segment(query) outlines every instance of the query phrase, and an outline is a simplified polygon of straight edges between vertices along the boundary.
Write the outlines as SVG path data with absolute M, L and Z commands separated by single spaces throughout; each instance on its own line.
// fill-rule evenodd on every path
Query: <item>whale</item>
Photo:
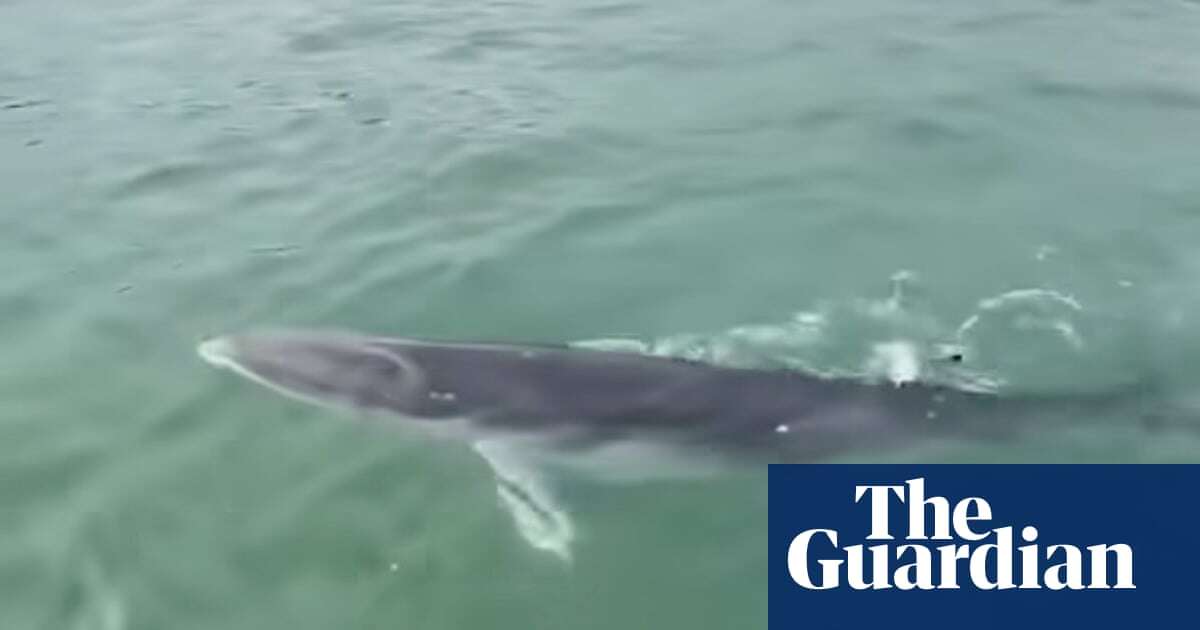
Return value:
M 203 340 L 196 349 L 204 360 L 292 398 L 327 407 L 351 410 L 429 435 L 467 443 L 493 470 L 500 502 L 511 512 L 522 536 L 535 547 L 569 560 L 576 526 L 553 492 L 547 469 L 570 468 L 613 479 L 643 479 L 648 476 L 706 474 L 732 466 L 819 462 L 850 454 L 875 453 L 938 440 L 1004 440 L 1053 417 L 1083 416 L 1131 397 L 1126 391 L 1109 396 L 1003 395 L 923 382 L 898 383 L 820 376 L 801 371 L 729 367 L 695 360 L 548 344 L 468 343 L 374 336 L 340 331 L 277 330 L 226 335 Z

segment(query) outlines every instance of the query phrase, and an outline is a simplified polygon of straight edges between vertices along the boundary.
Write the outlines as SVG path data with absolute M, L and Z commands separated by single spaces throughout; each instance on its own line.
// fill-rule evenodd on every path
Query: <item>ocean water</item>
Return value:
M 880 379 L 916 377 L 1008 392 L 1097 392 L 1149 380 L 1180 410 L 1200 394 L 1200 5 L 1194 1 L 814 2 L 270 0 L 1 1 L 0 10 L 0 629 L 370 628 L 439 629 L 760 628 L 766 625 L 766 486 L 762 472 L 616 486 L 568 478 L 559 491 L 580 532 L 571 565 L 524 545 L 499 503 L 488 467 L 469 450 L 364 427 L 342 414 L 287 401 L 202 364 L 193 349 L 207 335 L 262 326 L 328 327 L 428 338 L 566 342 Z M 845 455 L 844 461 L 1200 461 L 1200 422 L 1183 414 L 1158 430 L 1115 410 L 995 444 L 924 446 L 900 452 Z

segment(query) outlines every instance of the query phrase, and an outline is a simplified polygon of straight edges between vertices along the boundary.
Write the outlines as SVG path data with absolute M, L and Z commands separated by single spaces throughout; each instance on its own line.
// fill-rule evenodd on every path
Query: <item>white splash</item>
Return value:
M 637 339 L 620 337 L 622 338 L 603 338 L 588 340 L 582 340 L 568 343 L 570 347 L 593 350 L 615 352 L 625 352 L 642 354 L 646 354 L 650 352 L 650 346 L 642 341 Z
M 1035 300 L 1049 300 L 1058 302 L 1065 305 L 1074 310 L 1079 311 L 1083 310 L 1081 303 L 1072 296 L 1049 289 L 1039 288 L 1029 288 L 1009 291 L 994 297 L 981 300 L 978 307 L 983 310 L 993 310 L 1011 302 L 1015 302 Z
M 899 270 L 890 277 L 891 285 L 891 291 L 888 298 L 884 300 L 874 300 L 867 302 L 865 310 L 870 316 L 877 319 L 887 319 L 904 311 L 905 287 L 917 279 L 916 273 L 909 270 Z
M 1073 324 L 1066 320 L 1057 320 L 1050 323 L 1050 327 L 1060 333 L 1076 350 L 1080 350 L 1085 346 L 1082 338 Z
M 872 347 L 872 353 L 867 362 L 866 368 L 869 373 L 885 375 L 894 385 L 898 386 L 916 381 L 919 377 L 921 370 L 920 351 L 914 343 L 903 340 L 896 340 L 877 344 Z
M 1083 305 L 1071 295 L 1048 289 L 1038 288 L 1029 288 L 1009 291 L 993 297 L 981 300 L 978 305 L 980 312 L 971 315 L 957 329 L 956 336 L 961 345 L 967 335 L 980 323 L 983 313 L 995 311 L 1011 305 L 1025 303 L 1043 304 L 1047 302 L 1064 306 L 1073 311 L 1083 311 Z M 1072 322 L 1065 318 L 1050 318 L 1046 316 L 1020 315 L 1015 323 L 1019 328 L 1027 330 L 1053 330 L 1061 336 L 1074 348 L 1078 350 L 1084 348 L 1084 341 Z

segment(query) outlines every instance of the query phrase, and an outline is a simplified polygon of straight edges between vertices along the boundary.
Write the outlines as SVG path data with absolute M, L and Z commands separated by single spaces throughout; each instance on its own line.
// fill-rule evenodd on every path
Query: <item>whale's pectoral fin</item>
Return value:
M 534 548 L 553 553 L 566 562 L 571 562 L 570 545 L 574 538 L 574 527 L 570 516 L 557 502 L 541 476 L 516 449 L 494 441 L 481 441 L 474 444 L 475 450 L 489 463 L 496 477 L 498 495 L 502 505 L 509 511 L 521 536 Z

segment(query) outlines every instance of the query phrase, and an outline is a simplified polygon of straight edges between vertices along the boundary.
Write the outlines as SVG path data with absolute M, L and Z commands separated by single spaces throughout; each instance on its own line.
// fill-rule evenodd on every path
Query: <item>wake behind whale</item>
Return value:
M 514 515 L 521 533 L 535 546 L 568 558 L 574 526 L 555 500 L 539 470 L 547 463 L 619 462 L 617 468 L 639 465 L 674 471 L 708 468 L 711 464 L 812 462 L 850 453 L 877 452 L 932 440 L 993 439 L 1010 436 L 1048 415 L 1080 414 L 1113 403 L 1108 397 L 1008 397 L 929 384 L 877 384 L 842 378 L 821 378 L 794 371 L 733 368 L 689 360 L 560 346 L 487 343 L 448 343 L 343 333 L 295 331 L 232 335 L 206 341 L 197 348 L 202 358 L 291 397 L 314 403 L 375 413 L 398 423 L 467 442 L 488 461 L 496 475 L 499 496 Z

